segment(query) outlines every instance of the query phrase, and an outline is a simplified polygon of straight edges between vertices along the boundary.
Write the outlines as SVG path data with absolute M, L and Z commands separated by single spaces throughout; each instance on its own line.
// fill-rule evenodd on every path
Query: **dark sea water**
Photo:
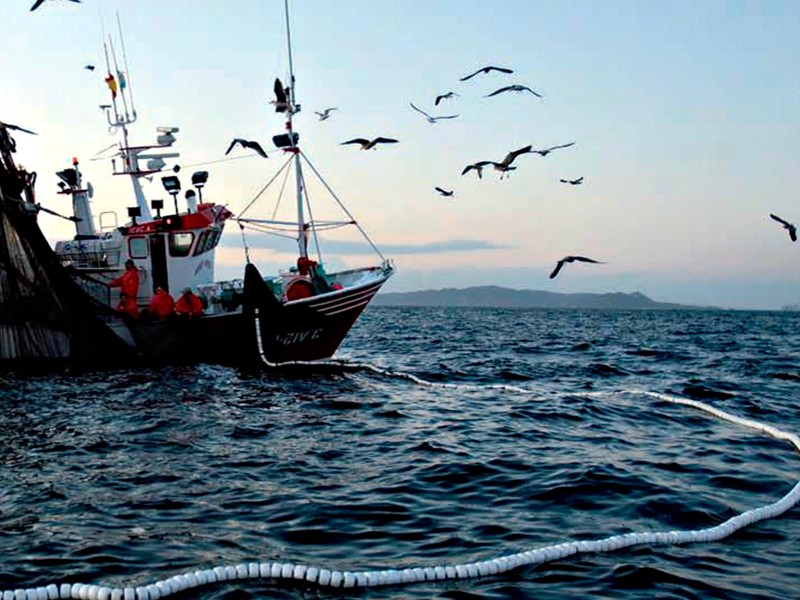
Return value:
M 0 591 L 74 581 L 120 587 L 147 585 L 188 571 L 256 561 L 275 561 L 344 570 L 403 569 L 480 561 L 563 542 L 600 539 L 628 532 L 702 529 L 781 498 L 800 480 L 800 458 L 791 444 L 647 394 L 652 392 L 699 400 L 733 414 L 800 434 L 800 314 L 772 312 L 627 312 L 369 307 L 339 351 L 338 358 L 379 368 L 318 368 L 308 372 L 250 373 L 214 366 L 23 378 L 0 374 Z M 281 580 L 230 580 L 179 593 L 176 598 L 508 599 L 513 598 L 800 598 L 800 506 L 779 517 L 756 523 L 718 542 L 629 547 L 610 552 L 581 554 L 488 577 L 363 589 L 332 589 Z

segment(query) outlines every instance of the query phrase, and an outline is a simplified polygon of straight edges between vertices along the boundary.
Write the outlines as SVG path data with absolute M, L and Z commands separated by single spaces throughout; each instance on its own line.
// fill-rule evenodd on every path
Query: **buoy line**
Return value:
M 569 541 L 477 562 L 412 568 L 363 571 L 345 571 L 301 564 L 273 562 L 250 562 L 191 571 L 146 585 L 122 588 L 80 583 L 62 583 L 23 589 L 7 590 L 0 593 L 1 600 L 49 600 L 62 599 L 91 600 L 157 600 L 185 590 L 232 580 L 267 579 L 302 581 L 322 587 L 350 588 L 408 584 L 430 581 L 475 578 L 500 574 L 524 566 L 532 566 L 563 559 L 576 554 L 614 551 L 636 545 L 669 545 L 718 541 L 753 523 L 779 516 L 800 502 L 800 480 L 792 489 L 777 501 L 739 514 L 715 526 L 696 530 L 651 531 L 627 533 L 596 540 Z M 699 401 L 646 391 L 630 391 L 625 393 L 641 394 L 659 400 L 694 408 L 726 421 L 764 433 L 777 439 L 788 441 L 800 452 L 800 437 L 767 424 L 737 416 Z M 426 385 L 445 385 L 421 381 Z M 591 397 L 597 393 L 584 394 Z
M 489 384 L 483 385 L 442 383 L 428 381 L 411 374 L 382 369 L 371 364 L 336 359 L 309 361 L 288 361 L 276 363 L 269 361 L 265 352 L 259 316 L 260 311 L 257 306 L 254 310 L 255 337 L 258 346 L 259 356 L 264 365 L 272 369 L 277 369 L 289 367 L 310 367 L 331 366 L 335 367 L 368 370 L 384 376 L 405 379 L 426 387 L 435 387 L 449 389 L 477 390 L 494 389 L 528 394 L 532 391 L 521 387 L 499 384 Z

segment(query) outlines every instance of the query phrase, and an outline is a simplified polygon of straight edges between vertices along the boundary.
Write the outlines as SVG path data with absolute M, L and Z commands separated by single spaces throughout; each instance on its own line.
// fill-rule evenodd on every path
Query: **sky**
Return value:
M 720 1 L 506 0 L 497 6 L 476 1 L 292 0 L 290 14 L 296 94 L 303 108 L 295 120 L 304 153 L 397 271 L 384 290 L 396 292 L 487 285 L 558 292 L 641 292 L 658 301 L 770 310 L 800 302 L 800 248 L 769 214 L 800 224 L 800 1 Z M 110 161 L 97 153 L 116 141 L 98 106 L 109 101 L 102 41 L 113 34 L 117 59 L 122 62 L 116 15 L 120 18 L 137 121 L 131 128 L 133 143 L 152 143 L 157 126 L 176 126 L 183 175 L 202 168 L 211 172 L 203 198 L 224 204 L 238 215 L 285 161 L 270 139 L 283 131 L 283 118 L 270 106 L 274 78 L 287 79 L 288 67 L 283 0 L 82 0 L 50 0 L 31 13 L 32 0 L 4 0 L 0 5 L 1 120 L 33 129 L 38 136 L 17 135 L 18 162 L 38 171 L 37 198 L 45 207 L 69 213 L 66 197 L 57 195 L 55 172 L 78 156 L 84 177 L 94 185 L 93 214 L 116 212 L 120 225 L 132 200 L 129 182 L 111 175 Z M 338 230 L 322 237 L 323 258 L 329 271 L 375 261 Z M 576 145 L 547 155 L 522 154 L 507 179 L 488 169 L 481 180 L 462 168 L 478 160 L 500 161 L 510 151 L 532 144 L 535 149 L 572 142 Z M 241 277 L 245 257 L 239 228 L 232 222 L 217 253 L 217 278 Z M 252 260 L 267 274 L 294 263 L 294 249 L 247 238 Z M 71 223 L 43 214 L 41 226 L 51 241 L 73 236 Z M 240 149 L 224 154 L 234 136 L 259 141 L 271 154 L 266 160 Z M 353 138 L 394 137 L 399 143 L 368 151 L 340 143 Z M 558 259 L 567 255 L 586 255 L 606 264 L 570 264 L 553 280 L 547 277 Z M 278 199 L 264 196 L 246 214 L 270 218 Z M 510 84 L 526 85 L 542 95 L 507 93 L 487 98 L 492 91 Z M 459 79 L 488 64 L 514 69 L 512 74 L 486 73 L 463 82 Z M 409 107 L 410 102 L 434 115 L 459 114 L 432 125 Z M 145 187 L 149 197 L 166 198 L 157 178 Z M 308 185 L 312 201 L 328 202 L 322 190 Z M 327 107 L 337 108 L 325 122 L 313 113 Z M 459 95 L 434 106 L 435 96 L 451 91 Z M 439 197 L 434 186 L 456 190 L 452 198 Z M 583 176 L 582 186 L 558 182 Z

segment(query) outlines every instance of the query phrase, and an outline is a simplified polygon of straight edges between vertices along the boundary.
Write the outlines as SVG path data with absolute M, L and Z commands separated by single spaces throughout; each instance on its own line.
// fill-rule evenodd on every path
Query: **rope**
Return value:
M 617 535 L 597 540 L 569 541 L 477 562 L 412 568 L 365 571 L 344 571 L 309 565 L 277 562 L 254 562 L 220 566 L 183 573 L 145 586 L 119 588 L 79 583 L 50 584 L 42 587 L 2 591 L 1 600 L 49 600 L 57 598 L 87 600 L 156 600 L 187 590 L 225 581 L 255 579 L 279 579 L 305 582 L 327 588 L 352 588 L 408 584 L 430 581 L 465 579 L 496 575 L 524 566 L 532 566 L 563 559 L 576 554 L 610 552 L 637 545 L 669 545 L 718 541 L 751 524 L 782 515 L 800 501 L 800 481 L 786 495 L 771 504 L 748 510 L 713 527 L 694 530 L 650 531 Z M 788 441 L 800 452 L 800 438 L 773 426 L 734 415 L 698 401 L 645 391 L 634 392 L 659 400 L 694 408 L 726 421 Z M 393 376 L 401 376 L 426 386 L 452 387 L 448 384 L 439 384 L 369 366 L 370 370 Z M 260 328 L 257 324 L 257 338 L 261 345 Z M 303 361 L 289 364 L 310 364 Z

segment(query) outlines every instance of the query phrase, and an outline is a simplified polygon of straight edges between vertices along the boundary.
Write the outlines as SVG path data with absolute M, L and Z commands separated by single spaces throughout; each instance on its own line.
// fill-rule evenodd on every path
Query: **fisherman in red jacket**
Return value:
M 203 314 L 203 304 L 199 297 L 192 292 L 191 288 L 185 288 L 181 295 L 175 303 L 174 310 L 175 314 L 179 316 L 192 317 L 197 317 Z
M 120 300 L 117 306 L 117 310 L 121 313 L 135 319 L 139 318 L 139 312 L 137 304 L 137 300 L 139 283 L 139 272 L 133 260 L 129 259 L 125 262 L 126 271 L 119 277 L 114 279 L 109 283 L 109 287 L 121 287 Z
M 157 287 L 154 295 L 149 304 L 148 309 L 153 318 L 160 320 L 165 319 L 172 315 L 174 306 L 174 301 L 171 295 L 161 287 Z

